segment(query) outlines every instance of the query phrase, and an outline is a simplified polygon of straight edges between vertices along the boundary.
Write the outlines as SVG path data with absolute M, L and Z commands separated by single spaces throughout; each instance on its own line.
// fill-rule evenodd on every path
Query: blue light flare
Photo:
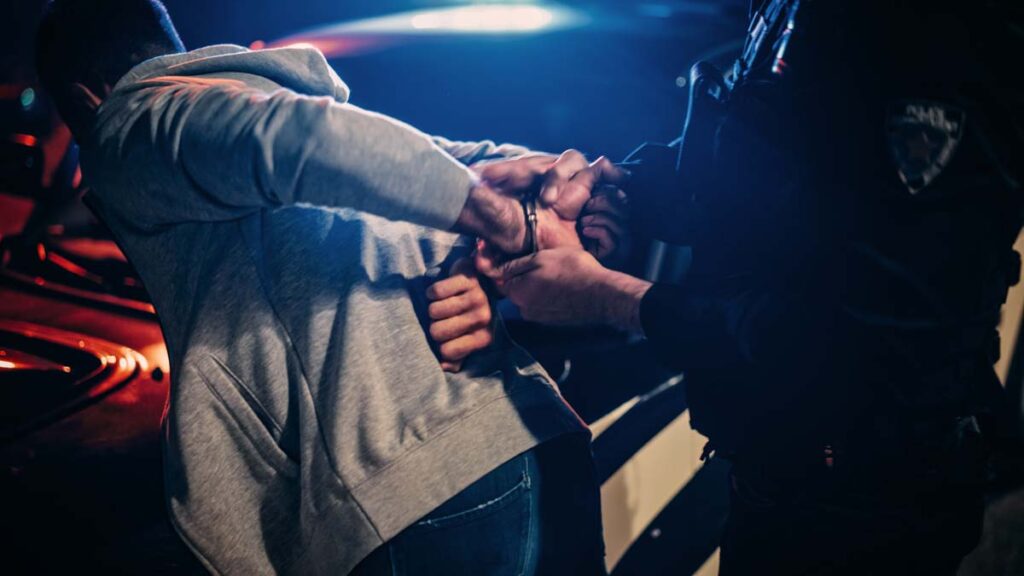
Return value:
M 556 14 L 549 8 L 533 5 L 476 5 L 462 7 L 421 11 L 412 15 L 410 21 L 412 28 L 419 30 L 434 30 L 448 32 L 481 33 L 518 33 L 540 31 L 553 25 Z
M 589 23 L 589 18 L 582 12 L 558 5 L 538 3 L 486 3 L 463 6 L 419 10 L 334 24 L 305 31 L 271 43 L 271 47 L 304 43 L 318 47 L 329 57 L 346 56 L 390 45 L 402 39 L 444 36 L 490 36 L 535 34 L 579 27 Z

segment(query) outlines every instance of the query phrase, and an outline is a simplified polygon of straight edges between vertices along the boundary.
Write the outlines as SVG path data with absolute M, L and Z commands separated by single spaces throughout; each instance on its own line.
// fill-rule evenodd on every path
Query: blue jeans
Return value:
M 495 469 L 376 550 L 352 572 L 351 576 L 526 576 L 550 574 L 606 575 L 600 515 L 599 490 L 594 476 L 588 441 L 584 438 L 568 436 L 550 441 L 518 456 Z

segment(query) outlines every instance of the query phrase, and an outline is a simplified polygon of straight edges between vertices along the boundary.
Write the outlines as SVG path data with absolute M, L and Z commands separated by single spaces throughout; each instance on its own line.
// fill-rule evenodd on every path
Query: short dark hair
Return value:
M 81 83 L 98 94 L 104 83 L 112 86 L 134 66 L 153 57 L 171 53 L 183 52 L 184 48 L 162 3 L 157 0 L 53 0 L 47 7 L 40 24 L 36 39 L 36 65 L 41 84 L 53 98 L 62 114 L 66 112 L 72 83 Z

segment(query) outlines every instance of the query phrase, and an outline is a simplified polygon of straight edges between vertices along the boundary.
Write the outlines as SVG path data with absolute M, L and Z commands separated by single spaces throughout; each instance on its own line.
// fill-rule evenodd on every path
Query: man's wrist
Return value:
M 607 270 L 601 284 L 604 288 L 604 298 L 605 304 L 603 308 L 604 320 L 606 324 L 628 332 L 643 335 L 643 329 L 640 317 L 640 307 L 644 296 L 653 284 L 649 282 L 617 271 Z
M 455 231 L 472 234 L 489 241 L 503 252 L 516 254 L 521 252 L 525 243 L 526 226 L 522 207 L 518 200 L 501 194 L 494 190 L 484 181 L 475 184 L 471 189 L 464 207 L 455 226 Z

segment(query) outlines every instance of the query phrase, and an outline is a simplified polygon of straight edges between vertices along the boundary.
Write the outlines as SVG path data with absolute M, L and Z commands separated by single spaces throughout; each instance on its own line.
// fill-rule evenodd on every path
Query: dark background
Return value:
M 692 62 L 704 59 L 727 63 L 744 35 L 748 0 L 599 0 L 587 2 L 564 0 L 559 5 L 578 11 L 589 23 L 575 28 L 527 34 L 441 34 L 428 37 L 377 38 L 367 50 L 330 60 L 352 91 L 352 103 L 399 118 L 427 132 L 457 139 L 509 141 L 552 152 L 572 147 L 618 160 L 644 140 L 669 141 L 679 134 L 686 105 L 686 86 L 678 86 Z M 152 368 L 107 398 L 23 439 L 0 453 L 0 495 L 19 494 L 19 508 L 8 514 L 19 537 L 12 540 L 14 573 L 70 573 L 86 565 L 101 573 L 198 574 L 203 572 L 173 534 L 162 509 L 158 425 L 167 388 L 166 357 L 155 316 L 56 295 L 34 280 L 67 281 L 67 273 L 50 278 L 53 262 L 33 263 L 26 282 L 0 281 L 0 336 L 16 332 L 4 321 L 26 321 L 116 342 L 144 353 Z M 475 2 L 412 0 L 164 0 L 188 49 L 218 43 L 272 42 L 312 28 L 414 10 L 470 5 Z M 651 525 L 658 531 L 645 531 L 619 566 L 621 573 L 661 573 L 651 566 L 668 566 L 681 575 L 700 565 L 714 547 L 722 499 L 712 497 L 724 483 L 714 465 L 703 468 Z M 0 10 L 0 85 L 16 86 L 15 99 L 33 79 L 33 35 L 44 0 L 7 0 Z M 602 459 L 603 471 L 622 464 L 645 440 L 684 409 L 681 387 L 666 389 L 647 403 L 654 410 L 631 413 L 619 430 L 603 433 L 598 448 L 623 457 Z M 1001 558 L 1018 558 L 1022 516 L 1019 492 L 990 506 L 988 536 L 963 574 L 995 574 Z M 598 381 L 643 384 L 651 364 L 639 349 L 596 350 L 599 362 L 573 364 L 573 377 L 562 385 L 568 396 L 577 381 L 594 390 Z M 33 202 L 9 196 L 0 208 L 0 237 L 19 229 Z M 642 390 L 617 385 L 622 398 L 598 398 L 573 404 L 591 420 Z M 52 253 L 62 254 L 60 236 L 46 240 Z M 86 258 L 79 262 L 88 269 L 98 259 Z
M 643 140 L 672 140 L 682 125 L 686 97 L 675 81 L 695 60 L 710 53 L 729 52 L 743 36 L 747 6 L 746 0 L 707 0 L 639 2 L 608 0 L 559 3 L 586 16 L 590 23 L 574 29 L 519 35 L 445 35 L 401 40 L 388 47 L 353 56 L 332 59 L 333 66 L 352 89 L 353 104 L 391 115 L 428 132 L 456 139 L 491 139 L 518 143 L 553 152 L 574 146 L 589 154 L 621 158 Z M 345 1 L 341 0 L 250 0 L 243 2 L 203 0 L 168 0 L 164 1 L 188 49 L 223 42 L 249 46 L 255 41 L 271 42 L 300 31 L 334 23 L 413 10 L 475 4 L 471 2 L 412 0 Z M 14 16 L 0 25 L 0 81 L 31 80 L 32 34 L 44 2 L 40 0 L 17 0 L 9 9 Z

